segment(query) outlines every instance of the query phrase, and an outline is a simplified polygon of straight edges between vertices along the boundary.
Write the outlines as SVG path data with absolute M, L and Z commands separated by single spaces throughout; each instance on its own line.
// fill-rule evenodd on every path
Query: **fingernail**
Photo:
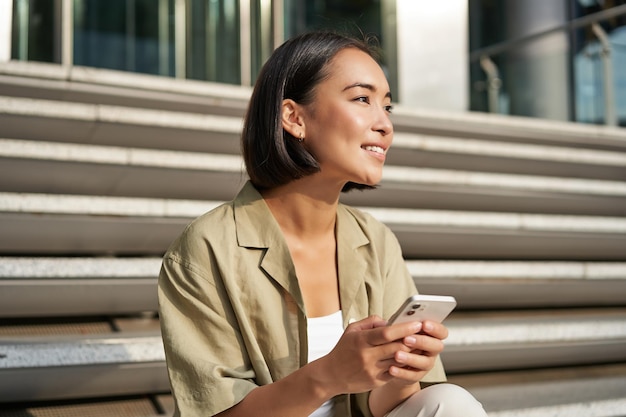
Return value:
M 413 324 L 412 331 L 414 333 L 418 333 L 422 328 L 422 323 L 420 322 L 416 322 Z
M 409 336 L 405 338 L 405 344 L 410 345 L 414 345 L 416 342 L 417 341 L 415 337 Z
M 407 354 L 405 352 L 401 351 L 400 351 L 398 352 L 397 353 L 397 360 L 402 361 L 406 360 L 407 358 Z
M 429 331 L 433 330 L 434 329 L 434 325 L 433 324 L 429 322 L 425 322 L 424 325 L 424 330 Z

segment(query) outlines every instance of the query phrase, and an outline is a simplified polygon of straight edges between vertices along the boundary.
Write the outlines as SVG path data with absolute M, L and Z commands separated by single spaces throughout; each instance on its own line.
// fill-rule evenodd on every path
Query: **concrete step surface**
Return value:
M 161 338 L 151 318 L 124 319 L 112 325 L 110 331 L 96 329 L 89 335 L 90 323 L 67 324 L 48 322 L 49 332 L 37 322 L 20 322 L 4 323 L 0 330 L 0 402 L 45 400 L 146 393 L 167 391 L 167 377 Z M 443 356 L 449 375 L 461 375 L 478 370 L 505 371 L 564 366 L 626 362 L 626 309 L 603 310 L 579 309 L 574 311 L 556 310 L 549 312 L 500 312 L 473 314 L 465 312 L 455 313 L 447 320 L 450 333 Z M 93 382 L 76 387 L 77 379 Z M 94 374 L 99 374 L 98 379 L 90 378 Z M 571 363 L 562 360 L 567 357 Z
M 216 153 L 238 154 L 242 117 L 187 113 L 180 111 L 152 109 L 0 96 L 0 137 L 101 145 Z M 394 165 L 510 173 L 620 180 L 626 179 L 624 156 L 626 136 L 620 129 L 608 140 L 615 146 L 595 147 L 592 140 L 584 147 L 573 147 L 566 142 L 555 144 L 512 142 L 447 136 L 434 133 L 405 132 L 397 129 L 393 145 L 388 154 L 388 163 Z
M 217 206 L 221 202 L 181 200 L 15 193 L 0 193 L 0 225 L 5 232 L 0 238 L 0 249 L 3 253 L 40 254 L 64 254 L 76 253 L 91 254 L 133 253 L 156 254 L 163 253 L 169 244 L 193 218 Z M 509 258 L 621 260 L 626 252 L 626 219 L 619 217 L 473 212 L 367 207 L 361 208 L 389 226 L 396 234 L 407 258 L 441 258 L 453 251 L 461 258 Z
M 505 417 L 619 417 L 626 415 L 626 402 L 624 396 L 626 389 L 626 363 L 619 364 L 524 370 L 509 372 L 499 372 L 458 375 L 450 375 L 450 381 L 467 387 L 483 404 L 490 416 Z
M 626 305 L 626 262 L 542 262 L 452 261 L 408 260 L 407 265 L 420 291 L 427 294 L 449 294 L 456 297 L 459 310 L 566 307 L 605 307 Z M 0 257 L 0 318 L 82 316 L 117 314 L 132 314 L 157 311 L 156 282 L 162 260 L 157 257 L 118 258 L 62 257 L 6 257 Z
M 75 194 L 192 199 L 232 199 L 247 178 L 241 157 L 234 155 L 159 150 L 4 139 L 0 139 L 0 190 L 13 192 Z M 465 171 L 397 166 L 390 165 L 385 168 L 381 184 L 378 189 L 364 193 L 348 193 L 342 196 L 343 201 L 353 205 L 375 204 L 379 206 L 529 212 L 617 216 L 626 214 L 626 181 L 618 181 Z
M 0 64 L 0 231 L 0 385 L 0 412 L 35 415 L 115 415 L 171 415 L 173 411 L 159 337 L 154 288 L 162 253 L 189 220 L 232 197 L 245 179 L 239 155 L 239 136 L 250 89 L 105 70 L 49 64 L 9 62 Z M 381 188 L 371 193 L 346 194 L 345 201 L 364 209 L 391 227 L 402 244 L 409 269 L 422 293 L 456 295 L 460 305 L 447 322 L 451 332 L 444 357 L 451 381 L 468 387 L 495 417 L 528 416 L 626 416 L 626 266 L 626 235 L 624 187 L 626 180 L 626 133 L 625 129 L 476 113 L 456 114 L 396 107 L 392 116 L 396 133 Z
M 599 149 L 608 149 L 623 150 L 626 146 L 626 133 L 623 128 L 600 125 L 595 125 L 543 119 L 474 112 L 447 112 L 398 106 L 394 106 L 393 122 L 395 131 L 426 134 L 434 134 L 458 138 L 473 138 L 483 140 L 491 140 L 504 142 L 551 145 L 564 145 L 574 147 L 585 147 Z
M 113 146 L 131 146 L 156 149 L 168 149 L 237 154 L 239 150 L 239 138 L 242 128 L 242 117 L 220 116 L 209 114 L 194 114 L 182 112 L 93 104 L 76 103 L 14 97 L 0 97 L 0 134 L 6 138 L 11 138 L 94 144 Z
M 104 69 L 76 66 L 64 67 L 55 64 L 21 61 L 0 62 L 0 95 L 94 104 L 102 104 L 206 114 L 215 114 L 241 117 L 245 112 L 252 88 L 248 87 L 158 76 L 137 73 L 113 71 Z
M 610 179 L 626 179 L 626 164 L 623 149 L 600 150 L 591 148 L 584 148 L 527 143 L 523 142 L 502 142 L 492 140 L 456 137 L 396 131 L 394 135 L 394 142 L 387 155 L 387 163 L 396 165 L 441 168 L 452 168 L 462 170 L 540 175 L 563 177 Z

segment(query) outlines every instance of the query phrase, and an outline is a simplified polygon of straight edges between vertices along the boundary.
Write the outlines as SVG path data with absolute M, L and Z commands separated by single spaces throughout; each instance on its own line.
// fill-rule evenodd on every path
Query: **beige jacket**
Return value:
M 234 200 L 215 209 L 192 222 L 165 254 L 159 280 L 160 319 L 170 379 L 177 410 L 175 415 L 187 417 L 212 416 L 235 405 L 257 386 L 271 383 L 295 371 L 307 362 L 307 321 L 305 308 L 288 248 L 278 225 L 258 191 L 248 182 Z M 373 314 L 388 318 L 407 296 L 416 292 L 412 279 L 405 266 L 397 240 L 389 229 L 369 215 L 340 204 L 337 211 L 337 245 L 339 288 L 344 327 L 352 320 L 359 320 Z M 341 397 L 336 398 L 335 416 L 370 416 L 367 404 L 367 393 Z M 440 361 L 423 381 L 436 382 L 446 380 Z

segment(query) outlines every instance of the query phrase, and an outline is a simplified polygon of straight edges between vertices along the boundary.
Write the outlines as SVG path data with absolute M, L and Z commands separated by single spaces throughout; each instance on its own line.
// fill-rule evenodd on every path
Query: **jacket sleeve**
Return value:
M 212 267 L 200 268 L 175 253 L 168 252 L 163 261 L 158 284 L 159 305 L 161 328 L 172 391 L 176 405 L 176 415 L 185 417 L 212 416 L 240 402 L 257 385 L 253 382 L 255 377 L 233 312 L 223 288 L 222 277 L 216 275 L 215 260 L 208 254 L 201 264 Z

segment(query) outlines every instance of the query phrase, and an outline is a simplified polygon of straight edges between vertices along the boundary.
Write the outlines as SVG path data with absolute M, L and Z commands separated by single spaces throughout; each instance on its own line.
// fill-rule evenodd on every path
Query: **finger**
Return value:
M 404 380 L 409 383 L 413 383 L 417 382 L 423 378 L 425 371 L 417 369 L 404 367 L 392 366 L 388 370 L 389 375 L 395 378 Z
M 403 339 L 403 344 L 411 349 L 412 353 L 420 354 L 427 356 L 435 356 L 439 354 L 443 351 L 444 347 L 443 341 L 428 335 L 421 334 L 419 335 L 412 335 L 408 336 Z
M 397 352 L 394 358 L 397 363 L 398 363 L 399 367 L 404 369 L 409 368 L 420 371 L 427 371 L 431 369 L 434 365 L 434 359 L 433 357 L 416 354 L 412 353 L 402 352 Z
M 383 319 L 375 315 L 373 315 L 363 319 L 355 322 L 348 325 L 345 331 L 359 331 L 372 329 L 377 327 L 381 327 L 385 322 Z
M 432 321 L 423 321 L 422 332 L 436 338 L 440 340 L 445 340 L 448 336 L 448 330 L 446 326 L 440 323 Z
M 368 338 L 368 343 L 375 346 L 389 343 L 397 340 L 401 340 L 405 337 L 410 335 L 419 333 L 422 328 L 422 322 L 417 322 L 400 323 L 382 327 L 378 327 L 369 333 Z

